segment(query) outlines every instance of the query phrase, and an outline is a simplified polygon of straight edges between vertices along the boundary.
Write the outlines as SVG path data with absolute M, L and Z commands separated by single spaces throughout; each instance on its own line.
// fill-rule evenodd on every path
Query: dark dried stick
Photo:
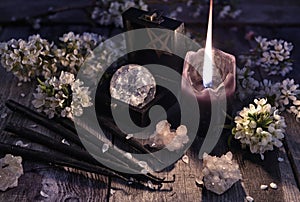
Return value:
M 80 146 L 82 146 L 82 144 L 78 136 L 72 132 L 73 131 L 68 130 L 54 120 L 50 119 L 49 119 L 44 115 L 35 111 L 32 110 L 18 103 L 13 100 L 7 100 L 5 104 L 8 108 L 25 116 L 43 126 L 61 135 L 68 140 Z
M 132 173 L 139 173 L 141 170 L 135 170 L 131 168 L 126 165 L 120 164 L 115 163 L 112 158 L 106 157 L 98 157 L 104 165 L 93 158 L 88 152 L 74 148 L 60 142 L 42 134 L 27 128 L 18 126 L 14 124 L 9 123 L 9 124 L 5 126 L 4 130 L 15 134 L 19 136 L 34 142 L 38 143 L 47 147 L 51 149 L 54 149 L 60 152 L 79 160 L 83 160 L 86 162 L 102 166 L 119 174 L 128 177 L 128 175 L 111 169 L 105 165 L 112 165 L 121 169 Z M 163 179 L 158 178 L 150 174 L 145 176 L 143 175 L 136 175 L 136 178 L 143 181 L 150 180 L 156 184 L 161 183 Z
M 82 170 L 89 172 L 105 175 L 105 176 L 116 177 L 123 180 L 128 181 L 128 179 L 121 175 L 117 173 L 102 167 L 85 162 L 63 155 L 54 155 L 50 152 L 46 152 L 24 148 L 17 146 L 4 143 L 0 142 L 0 152 L 3 153 L 9 153 L 13 155 L 20 156 L 25 159 L 44 162 L 53 164 L 61 166 L 65 166 L 74 168 Z
M 63 125 L 53 119 L 49 119 L 45 116 L 26 107 L 12 100 L 6 101 L 6 106 L 12 110 L 17 112 L 23 115 L 53 131 L 61 135 L 65 138 L 72 141 L 82 147 L 81 141 L 84 140 L 85 144 L 94 152 L 98 153 L 102 148 L 103 142 L 99 139 L 95 135 L 91 134 L 89 130 L 87 130 L 87 125 L 83 123 L 83 128 L 88 132 L 89 136 L 87 137 L 81 136 L 80 140 L 78 136 L 70 130 L 66 129 Z M 111 150 L 110 149 L 111 153 L 109 157 L 124 165 L 124 163 L 128 165 L 135 166 L 131 169 L 137 170 L 135 169 L 141 169 L 136 162 L 125 157 L 127 153 L 115 147 L 116 149 Z M 149 173 L 143 176 L 147 178 L 151 178 L 153 182 L 157 184 L 164 182 L 164 177 L 163 179 L 156 177 Z M 168 182 L 170 181 L 165 181 Z

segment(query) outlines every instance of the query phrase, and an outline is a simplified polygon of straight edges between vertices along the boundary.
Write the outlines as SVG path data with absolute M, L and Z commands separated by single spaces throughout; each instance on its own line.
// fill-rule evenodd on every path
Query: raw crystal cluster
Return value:
M 156 89 L 156 83 L 154 78 L 152 74 L 148 70 L 148 69 L 142 66 L 134 64 L 131 64 L 120 67 L 113 76 L 110 83 L 110 91 L 111 97 L 136 107 L 142 108 L 152 100 L 153 100 L 155 95 Z
M 238 164 L 232 160 L 232 154 L 233 153 L 229 152 L 225 155 L 220 156 L 222 157 L 211 156 L 206 153 L 203 154 L 203 166 L 204 184 L 207 189 L 213 192 L 218 194 L 222 194 L 226 191 L 235 183 L 241 179 L 242 179 L 242 176 L 240 172 Z
M 9 188 L 16 187 L 18 184 L 18 179 L 23 173 L 23 168 L 21 162 L 22 164 L 22 158 L 18 156 L 14 156 L 10 154 L 6 154 L 6 155 L 4 158 L 0 159 L 0 190 L 3 191 L 4 191 Z
M 180 125 L 176 130 L 172 130 L 170 129 L 170 125 L 167 120 L 163 120 L 159 122 L 158 122 L 156 126 L 156 130 L 153 135 L 153 140 L 152 147 L 166 147 L 169 151 L 173 151 L 177 150 L 182 149 L 185 144 L 188 143 L 189 139 L 187 135 L 187 129 L 185 125 Z

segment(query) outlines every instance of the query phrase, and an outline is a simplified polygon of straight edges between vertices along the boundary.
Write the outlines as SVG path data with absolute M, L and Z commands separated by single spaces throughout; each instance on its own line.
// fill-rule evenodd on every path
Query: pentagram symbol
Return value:
M 154 49 L 158 56 L 159 58 L 163 53 L 163 52 L 157 50 L 162 50 L 165 52 L 170 54 L 171 51 L 169 47 L 168 48 L 168 43 L 170 39 L 170 35 L 168 32 L 164 33 L 162 33 L 160 32 L 158 36 L 152 29 L 147 29 L 147 32 L 150 39 L 150 42 L 145 46 L 151 49 Z

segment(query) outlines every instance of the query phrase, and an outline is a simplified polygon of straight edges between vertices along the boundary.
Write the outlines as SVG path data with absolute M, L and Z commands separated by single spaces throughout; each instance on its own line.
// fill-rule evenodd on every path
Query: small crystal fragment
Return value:
M 25 94 L 23 93 L 20 94 L 21 97 L 25 97 Z
M 222 194 L 230 188 L 231 186 L 242 178 L 241 172 L 240 172 L 238 164 L 234 161 L 232 159 L 232 154 L 233 153 L 229 152 L 227 154 L 220 156 L 222 157 L 211 156 L 205 153 L 204 152 L 203 159 L 203 168 L 202 172 L 204 176 L 204 184 L 207 189 L 214 192 L 218 194 Z
M 189 157 L 186 155 L 185 154 L 182 158 L 182 161 L 187 164 L 189 163 Z
M 22 83 L 20 81 L 17 85 L 18 87 L 22 86 Z
M 283 162 L 285 160 L 283 158 L 279 157 L 278 160 L 278 162 Z
M 169 151 L 173 151 L 182 149 L 186 143 L 187 144 L 189 142 L 189 138 L 187 135 L 187 130 L 186 126 L 182 125 L 177 128 L 176 131 L 170 129 L 171 126 L 166 119 L 161 121 L 156 124 L 156 130 L 152 136 L 153 138 L 153 142 L 150 147 L 155 147 L 159 148 L 162 147 L 166 147 Z
M 110 85 L 110 93 L 112 98 L 116 99 L 136 107 L 142 108 L 151 101 L 153 100 L 156 92 L 156 84 L 155 80 L 153 76 L 148 69 L 142 66 L 134 64 L 130 64 L 121 67 L 116 71 L 111 80 Z
M 270 182 L 270 187 L 273 189 L 277 189 L 278 188 L 277 184 L 276 184 L 272 182 L 271 184 Z
M 129 139 L 133 137 L 133 134 L 127 134 L 126 139 Z
M 40 195 L 44 197 L 44 198 L 48 198 L 49 196 L 49 195 L 45 193 L 45 192 L 41 190 L 40 193 Z
M 67 145 L 70 146 L 70 144 L 66 139 L 62 139 L 61 143 L 62 141 L 62 143 Z
M 22 159 L 22 158 L 18 156 L 14 156 L 10 154 L 6 154 L 4 158 L 0 159 L 0 190 L 3 191 L 7 190 L 9 188 L 16 187 L 18 184 L 18 178 L 23 174 Z
M 262 190 L 266 190 L 268 187 L 268 185 L 261 185 L 260 188 Z
M 102 149 L 103 154 L 104 153 L 109 149 L 109 145 L 105 143 L 104 145 L 103 143 Z
M 253 202 L 254 201 L 253 197 L 249 196 L 246 196 L 246 200 L 249 202 Z
M 2 120 L 3 119 L 7 117 L 7 113 L 2 113 L 1 116 Z

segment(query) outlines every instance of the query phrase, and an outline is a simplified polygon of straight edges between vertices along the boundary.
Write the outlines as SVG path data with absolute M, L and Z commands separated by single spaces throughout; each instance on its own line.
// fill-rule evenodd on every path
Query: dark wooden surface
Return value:
M 226 130 L 212 154 L 221 155 L 230 149 L 234 152 L 234 157 L 238 162 L 244 179 L 235 184 L 228 192 L 219 196 L 196 185 L 195 180 L 201 177 L 202 163 L 197 157 L 201 142 L 200 138 L 196 140 L 192 147 L 187 153 L 190 162 L 187 164 L 180 160 L 172 168 L 157 174 L 170 179 L 175 173 L 176 179 L 174 183 L 165 185 L 161 191 L 149 191 L 135 186 L 131 186 L 124 182 L 116 179 L 98 175 L 96 179 L 91 179 L 87 173 L 80 174 L 68 171 L 63 168 L 55 167 L 28 160 L 23 163 L 25 173 L 20 177 L 18 187 L 0 193 L 0 201 L 107 201 L 208 201 L 244 201 L 246 195 L 250 195 L 257 201 L 280 201 L 295 202 L 300 201 L 299 185 L 300 177 L 300 125 L 288 114 L 284 114 L 288 126 L 285 141 L 285 147 L 275 151 L 267 152 L 265 160 L 261 161 L 258 155 L 252 155 L 247 151 L 241 150 L 237 144 L 233 144 L 232 148 L 228 148 L 226 141 L 229 134 Z M 299 37 L 300 29 L 300 20 L 297 15 L 300 10 L 299 1 L 295 0 L 284 1 L 258 0 L 249 2 L 240 0 L 243 13 L 237 21 L 216 22 L 214 29 L 214 46 L 227 52 L 237 55 L 247 50 L 249 46 L 244 38 L 245 33 L 250 30 L 269 38 L 281 38 L 294 43 L 295 48 L 292 54 L 294 61 L 294 71 L 288 76 L 300 83 L 300 41 Z M 72 4 L 67 1 L 30 1 L 26 4 L 18 0 L 1 2 L 0 7 L 0 41 L 5 41 L 11 38 L 26 38 L 30 35 L 39 32 L 43 37 L 53 40 L 60 36 L 65 32 L 72 31 L 79 33 L 86 32 L 96 32 L 105 35 L 114 34 L 121 31 L 102 27 L 94 27 L 87 23 L 84 11 L 70 11 L 59 14 L 55 19 L 58 23 L 46 24 L 37 32 L 27 25 L 9 23 L 12 16 L 20 17 L 28 15 L 40 14 L 50 6 L 54 7 L 84 5 L 90 2 L 76 1 Z M 8 116 L 4 119 L 0 119 L 0 125 L 1 129 L 10 121 L 23 125 L 32 124 L 28 121 L 25 121 L 22 116 L 13 113 L 4 106 L 4 103 L 9 97 L 31 107 L 32 94 L 35 84 L 27 84 L 17 87 L 17 79 L 0 67 L 0 114 L 7 112 Z M 195 33 L 199 33 L 204 39 L 206 29 L 202 20 L 187 19 L 187 29 Z M 260 184 L 269 184 L 274 181 L 278 186 L 278 190 L 260 190 Z M 11 142 L 15 141 L 10 135 L 0 130 L 0 141 Z M 51 136 L 56 135 L 39 126 L 36 130 L 41 131 Z M 50 196 L 46 198 L 40 195 L 41 190 Z M 285 160 L 280 163 L 276 160 L 280 156 Z M 32 148 L 40 148 L 40 145 L 30 144 Z M 21 97 L 20 93 L 25 93 L 25 97 Z M 111 190 L 116 191 L 111 195 Z

